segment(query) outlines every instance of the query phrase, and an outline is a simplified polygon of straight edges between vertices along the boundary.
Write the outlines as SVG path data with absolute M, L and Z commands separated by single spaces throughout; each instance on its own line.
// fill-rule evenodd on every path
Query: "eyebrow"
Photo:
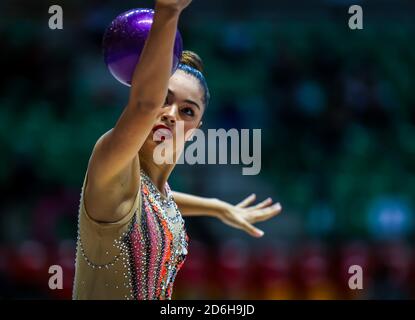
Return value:
M 199 105 L 195 102 L 191 100 L 187 99 L 183 101 L 186 103 L 191 104 L 195 106 L 200 110 L 201 109 Z M 174 96 L 175 96 L 174 92 L 172 90 L 168 89 L 168 93 L 173 95 Z

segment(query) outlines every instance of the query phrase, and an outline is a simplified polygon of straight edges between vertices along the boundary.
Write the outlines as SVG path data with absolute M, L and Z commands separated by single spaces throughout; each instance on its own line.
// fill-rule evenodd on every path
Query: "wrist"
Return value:
M 216 198 L 212 198 L 208 201 L 210 201 L 210 207 L 211 209 L 209 213 L 212 217 L 219 218 L 225 213 L 229 206 L 229 204 L 224 201 L 221 200 Z
M 155 12 L 157 12 L 170 15 L 173 16 L 179 16 L 182 11 L 182 10 L 179 6 L 175 5 L 158 3 L 158 1 L 155 6 Z

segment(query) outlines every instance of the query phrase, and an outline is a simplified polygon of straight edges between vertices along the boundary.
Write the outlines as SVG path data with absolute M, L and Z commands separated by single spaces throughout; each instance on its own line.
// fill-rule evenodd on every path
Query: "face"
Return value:
M 205 106 L 203 101 L 204 97 L 203 89 L 197 79 L 181 70 L 177 70 L 169 80 L 168 91 L 165 102 L 155 123 L 140 152 L 145 153 L 144 156 L 151 156 L 155 147 L 164 141 L 169 142 L 173 142 L 176 160 L 178 156 L 177 152 L 181 153 L 184 146 L 180 144 L 177 148 L 176 142 L 183 139 L 188 140 L 193 130 L 199 128 L 202 123 L 201 121 Z M 184 137 L 178 139 L 179 134 L 178 130 L 183 130 Z

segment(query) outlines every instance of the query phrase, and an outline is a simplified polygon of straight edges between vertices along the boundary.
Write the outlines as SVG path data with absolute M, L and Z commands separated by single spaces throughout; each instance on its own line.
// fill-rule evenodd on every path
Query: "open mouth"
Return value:
M 159 141 L 163 141 L 167 139 L 171 139 L 173 138 L 173 134 L 171 129 L 166 126 L 162 125 L 158 125 L 153 128 L 153 140 Z

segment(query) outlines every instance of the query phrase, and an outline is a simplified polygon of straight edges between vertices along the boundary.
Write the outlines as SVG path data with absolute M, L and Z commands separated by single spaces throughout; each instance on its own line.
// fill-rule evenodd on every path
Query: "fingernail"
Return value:
M 280 203 L 277 203 L 272 206 L 276 207 L 274 208 L 281 209 L 281 207 Z
M 260 238 L 261 237 L 264 235 L 264 232 L 259 230 L 258 232 L 257 230 L 257 234 Z

